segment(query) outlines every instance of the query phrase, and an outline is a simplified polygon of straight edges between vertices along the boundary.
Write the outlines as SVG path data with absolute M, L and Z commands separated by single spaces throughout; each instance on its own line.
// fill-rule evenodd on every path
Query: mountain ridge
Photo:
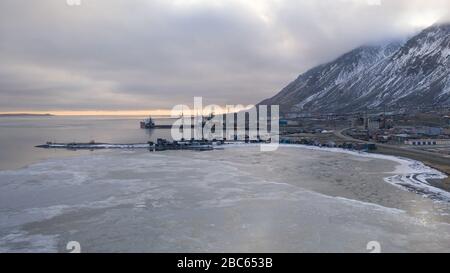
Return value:
M 342 113 L 369 109 L 404 108 L 409 109 L 420 107 L 450 104 L 450 23 L 434 25 L 425 29 L 404 42 L 394 42 L 381 45 L 369 45 L 361 46 L 346 53 L 332 61 L 312 68 L 299 76 L 274 96 L 259 103 L 271 105 L 278 104 L 282 113 Z

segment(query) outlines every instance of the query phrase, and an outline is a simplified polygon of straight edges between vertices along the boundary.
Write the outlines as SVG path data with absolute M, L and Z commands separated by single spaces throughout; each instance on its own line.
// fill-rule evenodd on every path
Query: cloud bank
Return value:
M 308 1 L 288 0 L 112 0 L 81 0 L 81 6 L 71 6 L 64 0 L 1 0 L 0 8 L 0 111 L 114 110 L 164 109 L 180 103 L 191 104 L 194 96 L 203 96 L 206 103 L 224 104 L 251 104 L 271 96 L 301 73 L 315 65 L 332 60 L 339 55 L 360 45 L 407 37 L 438 20 L 444 21 L 449 19 L 450 2 L 446 0 L 312 0 Z

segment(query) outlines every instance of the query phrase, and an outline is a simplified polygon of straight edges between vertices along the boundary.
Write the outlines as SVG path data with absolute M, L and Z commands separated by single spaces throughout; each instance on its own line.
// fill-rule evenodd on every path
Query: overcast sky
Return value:
M 170 109 L 177 103 L 193 104 L 193 96 L 203 96 L 205 103 L 226 104 L 252 104 L 275 94 L 301 73 L 318 64 L 331 60 L 360 45 L 405 37 L 431 24 L 440 18 L 449 18 L 450 0 L 222 0 L 81 0 L 81 6 L 69 6 L 66 0 L 0 0 L 0 111 L 116 110 Z

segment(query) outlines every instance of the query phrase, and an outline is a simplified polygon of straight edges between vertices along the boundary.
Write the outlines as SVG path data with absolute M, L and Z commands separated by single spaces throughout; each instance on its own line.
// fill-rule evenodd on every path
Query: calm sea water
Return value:
M 139 121 L 145 117 L 106 117 L 102 116 L 74 117 L 52 116 L 54 117 L 4 117 L 0 118 L 0 170 L 19 168 L 41 160 L 55 157 L 79 155 L 97 153 L 101 153 L 104 151 L 73 151 L 35 148 L 36 145 L 43 144 L 48 141 L 57 142 L 87 142 L 93 140 L 99 142 L 122 143 L 135 143 L 146 142 L 161 137 L 166 138 L 170 138 L 170 130 L 166 129 L 148 130 L 139 129 Z M 170 124 L 174 120 L 167 118 L 155 118 L 157 124 Z
M 383 252 L 450 252 L 450 199 L 435 200 L 408 190 L 399 184 L 404 183 L 411 187 L 418 183 L 413 178 L 429 174 L 430 170 L 420 163 L 392 157 L 352 152 L 336 149 L 319 149 L 295 145 L 286 145 L 273 152 L 261 152 L 257 146 L 245 145 L 228 145 L 224 149 L 204 152 L 186 151 L 166 151 L 154 153 L 143 150 L 75 151 L 39 149 L 33 146 L 50 141 L 60 142 L 89 141 L 122 143 L 143 142 L 161 137 L 170 138 L 170 130 L 144 130 L 139 128 L 140 117 L 33 117 L 29 118 L 0 118 L 0 177 L 0 252 L 67 252 L 67 243 L 74 240 L 80 243 L 82 252 L 350 252 L 367 252 L 366 244 L 370 241 L 379 241 Z M 156 119 L 159 124 L 171 124 L 169 119 Z M 439 192 L 445 198 L 449 193 Z

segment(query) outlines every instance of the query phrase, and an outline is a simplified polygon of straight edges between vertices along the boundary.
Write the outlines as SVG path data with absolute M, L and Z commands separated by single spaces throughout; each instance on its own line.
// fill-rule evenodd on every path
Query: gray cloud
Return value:
M 68 6 L 65 0 L 1 0 L 0 6 L 0 111 L 47 110 L 131 110 L 158 108 L 171 108 L 174 104 L 191 103 L 194 96 L 203 96 L 207 103 L 226 104 L 250 104 L 272 95 L 302 72 L 315 65 L 328 61 L 357 46 L 410 35 L 438 18 L 449 19 L 445 12 L 450 9 L 450 2 L 435 0 L 424 1 L 412 0 L 381 0 L 381 5 L 369 5 L 377 0 L 313 0 L 309 1 L 283 0 L 254 1 L 240 0 L 215 1 L 211 0 L 82 0 L 82 6 Z

